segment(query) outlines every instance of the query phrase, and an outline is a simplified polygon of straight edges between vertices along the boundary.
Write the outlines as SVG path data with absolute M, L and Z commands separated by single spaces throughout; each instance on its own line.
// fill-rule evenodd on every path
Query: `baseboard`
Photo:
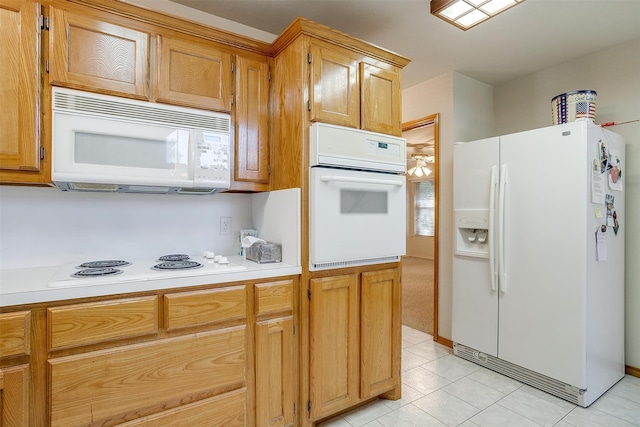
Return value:
M 640 368 L 634 367 L 627 365 L 625 367 L 625 373 L 632 376 L 639 377 L 640 379 Z
M 434 337 L 434 341 L 435 341 L 440 344 L 446 346 L 450 348 L 453 348 L 453 343 L 452 341 L 448 339 L 438 335 L 437 337 Z

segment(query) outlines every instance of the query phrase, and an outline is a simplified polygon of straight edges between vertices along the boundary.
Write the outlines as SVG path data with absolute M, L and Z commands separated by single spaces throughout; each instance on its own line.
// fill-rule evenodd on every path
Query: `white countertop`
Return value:
M 231 263 L 245 267 L 245 270 L 219 274 L 201 275 L 175 278 L 142 280 L 131 282 L 120 282 L 104 284 L 94 284 L 77 286 L 70 282 L 70 286 L 51 287 L 50 284 L 59 273 L 61 266 L 8 269 L 0 269 L 0 307 L 4 307 L 27 304 L 58 301 L 71 299 L 122 294 L 212 284 L 260 279 L 301 274 L 301 267 L 284 263 L 273 263 L 259 264 L 252 261 L 248 261 L 239 256 L 228 258 Z

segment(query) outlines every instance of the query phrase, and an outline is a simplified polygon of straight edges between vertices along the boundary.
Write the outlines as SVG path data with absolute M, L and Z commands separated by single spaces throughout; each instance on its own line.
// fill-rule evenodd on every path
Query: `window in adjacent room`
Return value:
M 434 216 L 435 204 L 435 187 L 433 180 L 414 182 L 414 230 L 413 234 L 416 236 L 434 236 L 435 226 Z

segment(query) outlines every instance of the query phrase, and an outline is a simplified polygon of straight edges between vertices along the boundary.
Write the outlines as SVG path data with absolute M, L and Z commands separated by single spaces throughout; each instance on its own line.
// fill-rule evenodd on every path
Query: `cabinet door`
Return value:
M 366 272 L 362 273 L 361 294 L 361 363 L 360 367 L 361 383 L 361 398 L 364 399 L 378 395 L 399 385 L 400 354 L 401 342 L 399 307 L 399 282 L 397 269 Z
M 311 418 L 315 420 L 337 412 L 358 401 L 359 355 L 359 322 L 358 283 L 356 274 L 311 279 L 310 326 L 310 384 Z
M 52 8 L 51 13 L 52 18 L 50 48 L 52 52 L 50 62 L 50 83 L 59 85 L 126 95 L 142 99 L 149 99 L 149 34 L 136 30 L 133 21 L 130 28 L 102 21 L 95 18 Z
M 358 68 L 358 57 L 352 52 L 332 46 L 313 42 L 310 47 L 311 57 L 311 75 L 310 88 L 311 120 L 358 128 L 360 127 L 360 106 Z
M 371 64 L 361 62 L 360 67 L 362 106 L 362 129 L 388 134 L 397 135 L 401 135 L 401 123 L 402 119 L 401 110 L 402 106 L 401 101 L 400 72 L 383 69 Z
M 278 427 L 292 426 L 294 422 L 295 385 L 294 378 L 294 359 L 293 320 L 292 315 L 284 318 L 280 318 L 257 322 L 256 333 L 256 425 Z
M 114 425 L 145 415 L 157 413 L 221 393 L 246 387 L 246 326 L 235 327 L 154 341 L 75 355 L 49 359 L 50 423 L 51 427 L 89 424 Z
M 197 108 L 229 112 L 231 110 L 232 62 L 231 54 L 220 49 L 218 45 L 212 43 L 158 36 L 157 43 L 156 77 L 157 101 Z
M 266 58 L 260 60 L 238 57 L 236 64 L 236 72 L 235 139 L 235 163 L 233 188 L 245 190 L 267 190 L 269 181 L 269 110 L 268 106 L 269 96 L 269 65 Z M 264 184 L 261 188 L 258 184 Z
M 0 426 L 25 427 L 29 425 L 29 365 L 22 365 L 14 367 L 0 369 Z
M 0 116 L 0 170 L 38 171 L 40 167 L 40 122 L 39 115 L 40 83 L 39 61 L 40 57 L 40 26 L 38 20 L 40 13 L 40 4 L 14 0 L 0 0 L 0 59 L 0 108 L 2 112 Z

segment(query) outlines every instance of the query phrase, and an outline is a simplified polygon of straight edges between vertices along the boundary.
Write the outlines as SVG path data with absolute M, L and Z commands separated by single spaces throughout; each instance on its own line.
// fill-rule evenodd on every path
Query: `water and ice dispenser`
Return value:
M 454 211 L 455 217 L 456 236 L 455 247 L 455 254 L 460 255 L 485 258 L 489 258 L 489 235 L 490 231 L 489 210 L 485 209 L 474 210 L 468 209 L 460 209 Z

